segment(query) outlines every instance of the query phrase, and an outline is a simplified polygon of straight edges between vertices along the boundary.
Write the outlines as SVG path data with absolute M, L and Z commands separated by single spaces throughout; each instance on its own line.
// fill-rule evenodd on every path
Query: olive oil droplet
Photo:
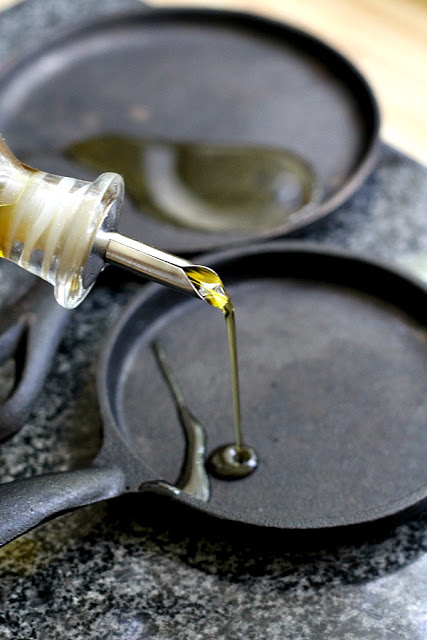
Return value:
M 245 477 L 251 474 L 258 467 L 258 456 L 254 449 L 245 445 L 239 448 L 234 444 L 229 444 L 216 448 L 209 457 L 208 464 L 209 468 L 214 475 L 219 478 L 232 479 L 237 479 Z

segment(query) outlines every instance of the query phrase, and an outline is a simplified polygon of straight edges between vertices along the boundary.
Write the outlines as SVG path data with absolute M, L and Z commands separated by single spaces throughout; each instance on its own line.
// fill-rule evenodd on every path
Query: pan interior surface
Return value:
M 305 528 L 361 522 L 383 516 L 389 504 L 411 500 L 412 493 L 427 485 L 425 416 L 427 409 L 427 328 L 402 309 L 363 291 L 363 286 L 345 286 L 321 277 L 322 257 L 312 260 L 313 277 L 288 275 L 275 255 L 270 261 L 265 255 L 251 261 L 257 278 L 236 275 L 233 268 L 219 266 L 237 311 L 237 332 L 241 385 L 244 440 L 256 449 L 261 461 L 254 475 L 235 482 L 211 478 L 211 500 L 200 507 L 220 517 L 273 527 Z M 125 356 L 110 399 L 115 415 L 137 454 L 164 479 L 174 484 L 185 454 L 185 442 L 173 402 L 150 348 L 153 340 L 161 342 L 190 408 L 206 429 L 209 452 L 233 439 L 233 415 L 225 329 L 222 317 L 205 305 L 157 290 L 134 309 L 116 342 Z M 352 263 L 339 263 L 340 270 L 353 270 Z
M 291 152 L 312 167 L 324 194 L 319 205 L 267 231 L 267 235 L 287 232 L 334 208 L 354 190 L 366 172 L 377 137 L 378 119 L 375 101 L 363 79 L 343 58 L 321 43 L 289 27 L 242 14 L 222 12 L 144 10 L 136 14 L 98 22 L 72 31 L 48 42 L 7 70 L 0 79 L 0 130 L 21 160 L 48 172 L 91 180 L 96 172 L 64 156 L 64 150 L 81 141 L 112 134 L 126 139 L 180 141 L 270 147 Z M 120 232 L 175 252 L 201 251 L 238 242 L 247 237 L 259 237 L 252 231 L 210 233 L 168 225 L 145 214 L 128 197 L 123 212 Z

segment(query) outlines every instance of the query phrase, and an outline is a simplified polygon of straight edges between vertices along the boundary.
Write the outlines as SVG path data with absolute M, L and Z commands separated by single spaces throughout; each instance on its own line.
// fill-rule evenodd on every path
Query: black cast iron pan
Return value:
M 317 220 L 337 207 L 357 189 L 372 167 L 378 138 L 379 120 L 377 104 L 369 86 L 353 65 L 326 44 L 291 26 L 248 14 L 226 11 L 191 9 L 144 9 L 135 13 L 109 17 L 57 34 L 4 68 L 0 75 L 0 130 L 18 157 L 32 166 L 59 174 L 91 179 L 96 174 L 64 157 L 63 150 L 79 140 L 112 133 L 152 140 L 169 140 L 271 146 L 291 151 L 311 165 L 324 192 L 319 204 L 262 232 L 248 234 L 245 230 L 219 234 L 181 228 L 154 219 L 140 212 L 130 200 L 126 201 L 120 229 L 122 233 L 175 253 L 195 253 L 257 239 L 283 235 Z
M 211 499 L 206 504 L 178 491 L 175 499 L 218 518 L 257 526 L 304 532 L 331 530 L 383 520 L 424 506 L 427 494 L 427 442 L 425 429 L 427 366 L 426 287 L 395 269 L 350 254 L 296 243 L 269 243 L 210 256 L 209 262 L 223 277 L 237 309 L 244 429 L 246 441 L 257 449 L 261 462 L 255 473 L 243 480 L 231 482 L 211 478 Z M 206 428 L 209 451 L 232 438 L 232 413 L 225 333 L 221 315 L 208 306 L 158 286 L 150 286 L 128 307 L 109 339 L 99 366 L 98 391 L 104 423 L 102 450 L 89 468 L 16 481 L 0 486 L 0 543 L 6 542 L 55 515 L 77 507 L 128 492 L 146 491 L 165 492 L 164 483 L 175 483 L 185 454 L 185 443 L 172 400 L 152 353 L 152 341 L 160 341 L 191 409 Z

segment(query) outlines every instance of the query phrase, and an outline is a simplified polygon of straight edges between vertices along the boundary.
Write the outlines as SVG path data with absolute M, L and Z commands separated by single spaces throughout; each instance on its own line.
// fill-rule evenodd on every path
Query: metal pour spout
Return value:
M 124 268 L 156 282 L 188 294 L 204 299 L 199 290 L 191 281 L 186 272 L 186 268 L 190 269 L 197 268 L 204 270 L 208 268 L 198 266 L 182 258 L 160 250 L 117 233 L 112 233 L 109 238 L 104 258 L 107 263 Z
M 84 299 L 94 284 L 99 274 L 108 263 L 123 267 L 157 282 L 202 299 L 222 308 L 223 285 L 216 272 L 119 234 L 117 230 L 124 193 L 123 177 L 115 173 L 104 173 L 92 183 L 72 178 L 58 176 L 34 169 L 18 161 L 0 136 L 0 255 L 54 285 L 56 300 L 65 308 L 75 308 Z

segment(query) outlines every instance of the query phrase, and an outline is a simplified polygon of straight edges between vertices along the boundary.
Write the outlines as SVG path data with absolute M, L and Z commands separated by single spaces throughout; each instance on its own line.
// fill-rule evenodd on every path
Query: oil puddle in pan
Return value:
M 181 472 L 176 484 L 179 489 L 202 501 L 207 502 L 210 497 L 210 482 L 205 468 L 206 446 L 206 435 L 203 427 L 189 409 L 177 380 L 168 362 L 164 348 L 157 342 L 153 342 L 152 347 L 158 364 L 171 392 L 177 411 L 180 422 L 183 428 L 186 442 L 186 451 L 185 458 Z
M 304 218 L 320 200 L 321 190 L 311 167 L 299 156 L 283 149 L 263 146 L 157 140 L 151 140 L 130 136 L 107 134 L 74 142 L 63 150 L 64 155 L 91 169 L 117 172 L 124 177 L 127 194 L 140 211 L 166 224 L 208 233 L 234 232 L 255 233 L 279 227 L 295 215 Z

